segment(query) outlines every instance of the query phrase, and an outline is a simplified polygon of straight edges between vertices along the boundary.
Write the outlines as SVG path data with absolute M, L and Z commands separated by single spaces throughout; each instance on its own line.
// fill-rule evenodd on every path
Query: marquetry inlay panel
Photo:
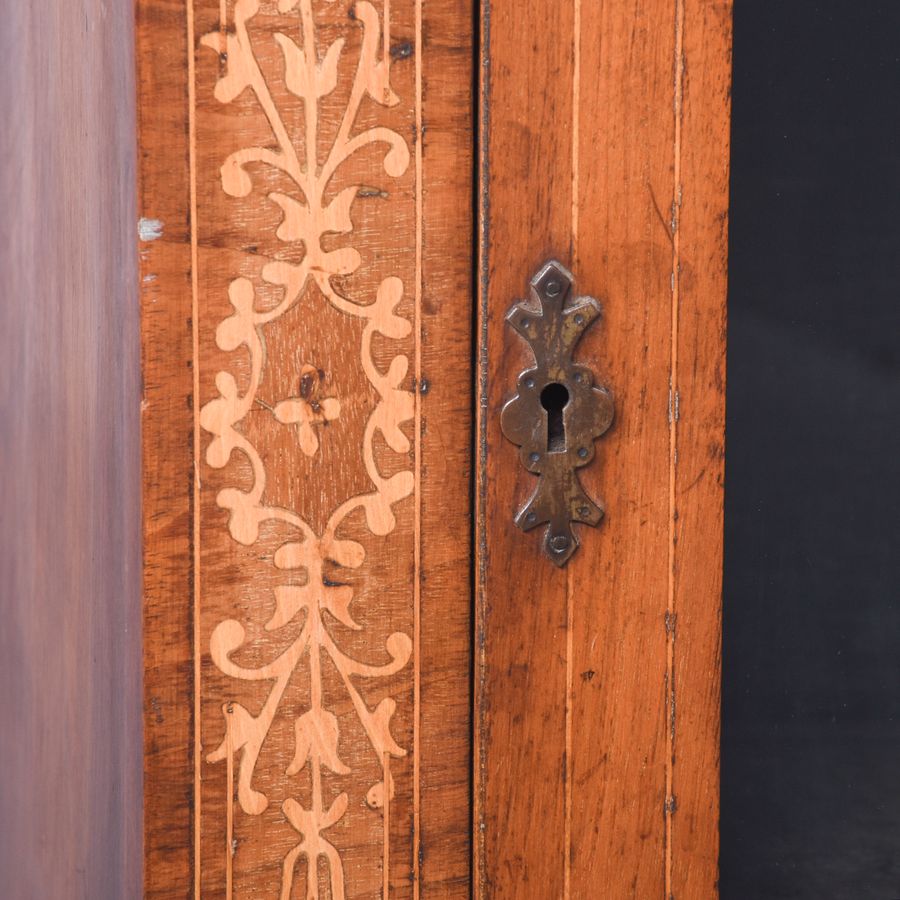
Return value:
M 411 791 L 416 473 L 416 168 L 411 159 L 417 101 L 413 65 L 391 59 L 391 27 L 412 32 L 412 5 L 281 0 L 277 5 L 240 0 L 232 8 L 197 10 L 193 29 L 200 38 L 195 77 L 195 153 L 200 455 L 197 507 L 200 754 L 197 760 L 204 882 L 220 880 L 216 869 L 224 862 L 227 892 L 244 893 L 262 868 L 272 896 L 291 897 L 298 881 L 308 897 L 345 898 L 349 879 L 355 895 L 381 887 L 376 872 L 360 870 L 356 857 L 384 852 L 392 802 Z
M 451 240 L 469 232 L 471 207 L 471 21 L 464 4 L 437 1 L 425 16 L 422 0 L 142 0 L 138 4 L 145 405 L 146 894 L 294 898 L 417 897 L 429 881 L 466 886 L 468 867 L 468 520 L 467 471 L 470 247 L 448 252 Z M 457 34 L 459 47 L 428 46 L 428 30 Z M 447 317 L 449 303 L 459 304 L 463 316 Z

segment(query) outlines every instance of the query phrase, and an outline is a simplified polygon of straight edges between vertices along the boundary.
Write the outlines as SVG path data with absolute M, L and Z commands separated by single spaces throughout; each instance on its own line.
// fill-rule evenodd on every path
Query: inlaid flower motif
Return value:
M 308 457 L 314 456 L 319 449 L 319 439 L 315 428 L 337 419 L 340 414 L 340 401 L 333 397 L 319 399 L 318 394 L 325 373 L 308 364 L 302 367 L 301 372 L 299 391 L 300 396 L 281 401 L 275 406 L 273 411 L 276 418 L 280 423 L 298 426 L 298 440 L 301 451 Z

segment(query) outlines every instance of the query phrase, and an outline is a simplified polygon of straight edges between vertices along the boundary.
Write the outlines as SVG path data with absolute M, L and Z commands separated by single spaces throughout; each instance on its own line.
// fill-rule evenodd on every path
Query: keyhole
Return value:
M 548 412 L 547 451 L 551 453 L 565 452 L 567 448 L 564 417 L 563 412 L 569 400 L 569 393 L 566 387 L 559 383 L 553 382 L 546 385 L 542 391 L 540 397 L 541 406 Z

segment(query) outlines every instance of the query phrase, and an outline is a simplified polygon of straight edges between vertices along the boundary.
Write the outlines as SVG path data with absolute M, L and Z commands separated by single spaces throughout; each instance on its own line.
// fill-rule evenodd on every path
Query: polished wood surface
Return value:
M 479 422 L 477 431 L 475 880 L 480 897 L 713 897 L 717 889 L 718 741 L 730 4 L 711 0 L 660 0 L 607 4 L 530 2 L 486 5 L 482 25 Z M 526 535 L 513 527 L 512 516 L 535 485 L 499 429 L 500 409 L 530 358 L 502 317 L 539 264 L 553 256 L 573 270 L 579 292 L 600 297 L 605 312 L 575 353 L 614 394 L 616 420 L 581 479 L 590 494 L 605 501 L 607 519 L 596 529 L 580 528 L 581 547 L 564 570 L 556 570 L 541 553 L 539 529 Z
M 0 894 L 7 900 L 91 900 L 139 896 L 141 875 L 140 451 L 139 428 L 140 385 L 134 194 L 134 95 L 131 6 L 92 0 L 57 3 L 0 2 L 0 67 L 2 71 L 0 158 L 0 351 L 5 366 L 0 391 L 0 676 L 4 688 L 0 711 Z
M 138 38 L 145 403 L 144 408 L 146 891 L 148 896 L 373 897 L 468 896 L 470 863 L 470 648 L 469 505 L 472 87 L 471 9 L 464 1 L 296 2 L 138 0 Z

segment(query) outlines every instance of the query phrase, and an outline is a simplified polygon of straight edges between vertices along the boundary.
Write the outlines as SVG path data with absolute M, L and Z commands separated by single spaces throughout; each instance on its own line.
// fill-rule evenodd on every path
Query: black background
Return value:
M 900 28 L 900 2 L 809 2 L 805 0 L 735 0 L 727 424 L 721 855 L 722 900 L 785 898 L 893 900 L 900 897 L 900 484 Z

